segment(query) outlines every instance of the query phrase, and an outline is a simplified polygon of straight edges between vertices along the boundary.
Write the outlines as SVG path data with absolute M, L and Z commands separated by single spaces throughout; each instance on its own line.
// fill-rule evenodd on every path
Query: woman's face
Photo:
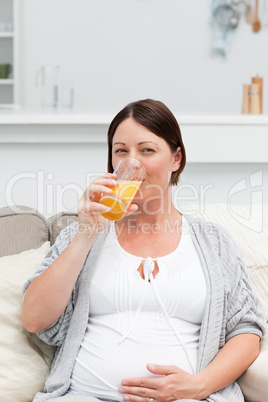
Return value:
M 128 157 L 134 158 L 140 161 L 144 166 L 146 170 L 146 175 L 145 180 L 142 184 L 135 198 L 137 204 L 139 199 L 147 199 L 150 197 L 158 197 L 166 193 L 168 188 L 170 188 L 170 180 L 172 172 L 179 170 L 181 159 L 181 152 L 179 147 L 175 153 L 172 153 L 168 144 L 163 138 L 159 137 L 137 122 L 132 118 L 128 118 L 119 124 L 114 134 L 112 149 L 112 163 L 114 170 L 121 159 Z

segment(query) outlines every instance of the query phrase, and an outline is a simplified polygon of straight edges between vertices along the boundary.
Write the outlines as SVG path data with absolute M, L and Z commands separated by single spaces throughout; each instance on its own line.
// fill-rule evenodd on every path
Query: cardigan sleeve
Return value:
M 58 236 L 53 246 L 49 250 L 47 254 L 42 262 L 36 271 L 26 282 L 23 287 L 24 296 L 30 284 L 52 264 L 57 258 L 67 247 L 71 242 L 75 235 L 77 230 L 77 223 L 72 223 L 72 224 L 63 229 Z M 75 285 L 74 289 L 63 314 L 59 318 L 58 320 L 49 327 L 36 335 L 45 342 L 50 345 L 56 346 L 60 346 L 64 339 L 68 329 L 70 320 L 73 312 L 74 306 L 74 299 L 76 298 L 77 290 L 77 285 Z
M 253 291 L 244 261 L 240 251 L 232 237 L 222 229 L 221 240 L 220 255 L 222 263 L 223 272 L 227 282 L 226 307 L 226 341 L 239 334 L 247 333 L 258 334 L 261 338 L 266 329 L 266 325 L 264 309 L 259 300 Z

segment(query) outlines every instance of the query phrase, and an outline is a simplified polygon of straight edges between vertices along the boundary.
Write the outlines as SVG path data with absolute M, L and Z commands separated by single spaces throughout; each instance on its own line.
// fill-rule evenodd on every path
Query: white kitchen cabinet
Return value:
M 7 79 L 0 79 L 0 104 L 13 104 L 18 103 L 18 48 L 17 39 L 18 25 L 17 21 L 18 17 L 18 0 L 0 0 L 0 64 L 10 64 L 12 67 L 11 73 Z

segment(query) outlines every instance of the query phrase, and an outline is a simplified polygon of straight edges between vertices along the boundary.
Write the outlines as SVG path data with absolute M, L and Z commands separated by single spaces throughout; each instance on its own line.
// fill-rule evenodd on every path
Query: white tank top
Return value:
M 70 393 L 79 392 L 102 398 L 122 400 L 122 395 L 117 390 L 123 378 L 132 377 L 155 376 L 146 369 L 146 363 L 170 365 L 175 365 L 193 374 L 196 370 L 199 336 L 206 295 L 206 284 L 200 260 L 190 235 L 187 221 L 183 217 L 183 228 L 180 243 L 172 253 L 156 259 L 159 271 L 154 280 L 152 273 L 155 264 L 149 256 L 144 262 L 144 280 L 137 270 L 144 259 L 130 254 L 121 247 L 116 237 L 114 225 L 111 225 L 98 260 L 96 272 L 90 284 L 90 308 L 87 329 L 76 359 L 71 379 Z

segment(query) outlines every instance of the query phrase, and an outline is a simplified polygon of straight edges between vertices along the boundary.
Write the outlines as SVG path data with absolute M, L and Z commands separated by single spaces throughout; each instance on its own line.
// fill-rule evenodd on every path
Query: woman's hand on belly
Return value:
M 181 399 L 194 399 L 201 400 L 208 396 L 199 381 L 199 377 L 191 374 L 173 365 L 153 365 L 149 364 L 145 367 L 152 373 L 162 377 L 140 377 L 123 379 L 119 388 L 119 392 L 123 393 L 123 399 L 133 402 L 150 402 L 150 398 L 154 398 L 154 402 L 169 402 Z

